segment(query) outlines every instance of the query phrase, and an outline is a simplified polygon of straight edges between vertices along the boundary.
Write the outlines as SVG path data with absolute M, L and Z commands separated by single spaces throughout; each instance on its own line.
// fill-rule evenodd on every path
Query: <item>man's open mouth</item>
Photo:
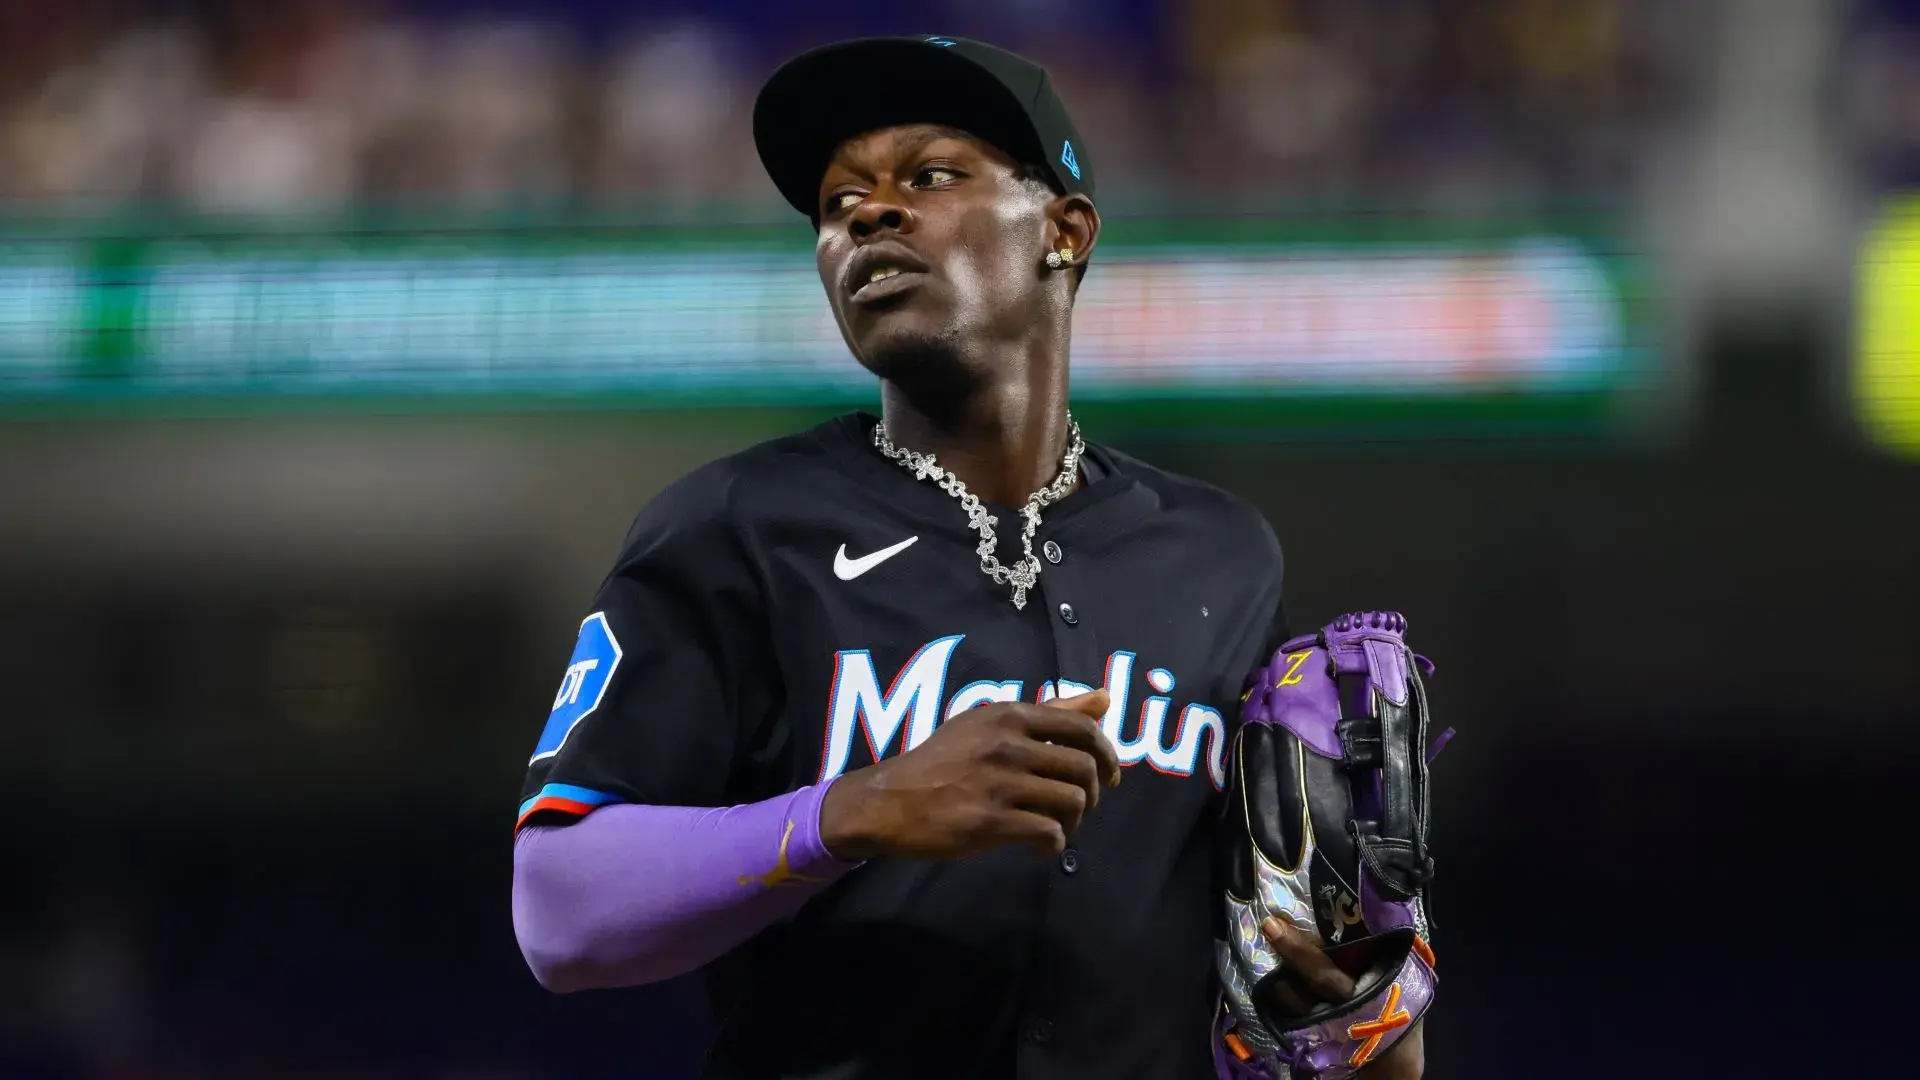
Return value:
M 902 244 L 888 242 L 859 250 L 851 259 L 846 273 L 845 284 L 851 300 L 857 303 L 866 303 L 901 294 L 919 284 L 926 277 L 927 265 Z

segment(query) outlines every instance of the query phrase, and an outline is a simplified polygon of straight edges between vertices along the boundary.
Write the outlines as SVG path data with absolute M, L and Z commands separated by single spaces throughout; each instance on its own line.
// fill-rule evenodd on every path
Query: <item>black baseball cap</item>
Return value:
M 821 47 L 792 58 L 775 72 L 761 90 L 754 108 L 754 136 L 760 157 L 777 188 L 791 205 L 818 223 L 818 185 L 834 149 L 847 138 L 878 128 L 909 123 L 933 123 L 956 127 L 992 144 L 1022 163 L 1043 166 L 1061 192 L 1094 195 L 1093 163 L 1046 70 L 1029 59 L 985 43 L 959 37 L 935 36 L 860 38 Z

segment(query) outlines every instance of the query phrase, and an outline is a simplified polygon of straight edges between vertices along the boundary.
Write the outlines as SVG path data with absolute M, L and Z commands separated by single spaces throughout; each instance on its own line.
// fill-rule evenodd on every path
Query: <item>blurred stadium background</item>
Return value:
M 1076 316 L 1076 401 L 1091 434 L 1227 486 L 1262 505 L 1289 551 L 1292 604 L 1304 626 L 1351 606 L 1401 606 L 1441 670 L 1436 700 L 1463 734 L 1441 763 L 1439 922 L 1448 988 L 1429 1037 L 1430 1075 L 1512 1077 L 1908 1075 L 1876 1010 L 1908 995 L 1892 895 L 1908 874 L 1908 761 L 1920 746 L 1920 201 L 1920 3 L 1731 0 L 930 0 L 924 3 L 12 0 L 0 2 L 0 775 L 16 809 L 0 841 L 0 1077 L 38 1078 L 684 1077 L 696 1068 L 704 1017 L 689 984 L 554 1000 L 525 974 L 508 924 L 509 834 L 519 776 L 581 610 L 637 507 L 697 462 L 874 398 L 839 342 L 811 275 L 811 233 L 782 207 L 755 160 L 745 118 L 760 77 L 798 48 L 857 33 L 943 31 L 992 39 L 1050 64 L 1099 162 L 1108 228 Z

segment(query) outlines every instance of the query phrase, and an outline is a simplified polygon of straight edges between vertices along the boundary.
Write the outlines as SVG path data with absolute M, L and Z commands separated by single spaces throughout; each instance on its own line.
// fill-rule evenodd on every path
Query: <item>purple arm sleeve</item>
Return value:
M 599 808 L 569 827 L 524 827 L 516 838 L 512 905 L 515 931 L 524 956 L 540 984 L 556 992 L 638 985 L 670 978 L 699 968 L 776 921 L 793 915 L 805 901 L 855 865 L 834 860 L 819 838 L 819 809 L 830 783 L 806 788 L 763 802 L 716 809 L 623 804 Z

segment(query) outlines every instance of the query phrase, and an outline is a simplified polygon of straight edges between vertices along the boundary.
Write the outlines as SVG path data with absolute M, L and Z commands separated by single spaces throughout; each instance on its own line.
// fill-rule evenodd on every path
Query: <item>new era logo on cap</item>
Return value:
M 785 62 L 764 84 L 754 104 L 754 138 L 764 165 L 787 202 L 819 226 L 818 186 L 824 167 L 840 144 L 861 132 L 908 123 L 939 124 L 964 130 L 1026 164 L 1043 166 L 1048 183 L 1058 191 L 1093 195 L 1097 170 L 1045 68 L 1026 58 L 974 39 L 936 34 L 864 38 L 824 45 Z M 906 96 L 871 93 L 873 86 L 911 85 L 918 80 L 929 83 L 925 91 Z

